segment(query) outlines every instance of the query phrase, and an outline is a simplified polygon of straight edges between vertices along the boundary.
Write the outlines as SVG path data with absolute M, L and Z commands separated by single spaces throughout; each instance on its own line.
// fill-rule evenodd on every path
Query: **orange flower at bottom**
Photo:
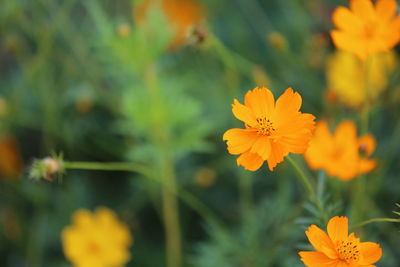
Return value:
M 327 235 L 325 232 L 315 225 L 311 225 L 306 232 L 309 241 L 316 251 L 303 251 L 299 252 L 302 262 L 308 267 L 320 267 L 324 266 L 329 267 L 375 267 L 373 264 L 381 258 L 382 254 L 382 250 L 378 244 L 371 242 L 361 242 L 359 238 L 355 237 L 354 233 L 348 234 L 348 218 L 336 216 L 329 220 L 327 227 Z
M 266 160 L 269 168 L 272 171 L 278 163 L 282 162 L 285 156 L 291 153 L 301 154 L 305 152 L 308 146 L 315 124 L 313 115 L 299 111 L 302 103 L 302 98 L 298 93 L 289 88 L 275 101 L 272 92 L 266 88 L 256 88 L 246 93 L 245 98 L 244 105 L 235 99 L 232 107 L 232 111 L 236 118 L 244 122 L 246 129 L 242 129 L 236 128 L 226 131 L 223 136 L 223 140 L 227 140 L 228 151 L 230 154 L 237 155 L 241 154 L 237 159 L 237 165 L 242 165 L 246 170 L 255 171 L 259 169 Z
M 350 121 L 343 121 L 338 127 L 333 135 L 329 130 L 328 123 L 323 120 L 317 123 L 316 128 L 308 149 L 304 155 L 307 162 L 311 169 L 317 170 L 322 169 L 326 171 L 331 176 L 336 177 L 344 181 L 350 180 L 358 176 L 359 174 L 368 173 L 376 167 L 376 161 L 365 157 L 371 155 L 375 148 L 376 143 L 373 135 L 365 135 L 357 138 L 357 130 L 355 124 Z

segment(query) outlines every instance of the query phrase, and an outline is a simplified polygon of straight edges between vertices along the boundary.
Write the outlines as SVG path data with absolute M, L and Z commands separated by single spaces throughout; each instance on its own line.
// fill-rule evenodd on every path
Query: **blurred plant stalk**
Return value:
M 354 182 L 354 189 L 351 200 L 352 204 L 352 218 L 356 221 L 360 221 L 364 219 L 365 209 L 368 205 L 364 205 L 367 201 L 366 196 L 366 186 L 365 181 L 366 175 L 364 174 L 358 177 Z M 367 134 L 369 126 L 370 102 L 370 97 L 368 93 L 370 89 L 369 74 L 370 65 L 372 64 L 371 57 L 367 57 L 363 62 L 363 74 L 365 93 L 365 99 L 359 114 L 360 118 L 360 134 Z
M 328 219 L 328 216 L 325 210 L 320 198 L 316 192 L 315 188 L 311 181 L 310 177 L 306 174 L 296 161 L 289 155 L 286 157 L 291 165 L 295 171 L 298 179 L 302 184 L 303 185 L 305 190 L 309 195 L 310 200 L 315 204 L 319 212 L 320 218 L 322 219 L 323 223 L 327 223 Z
M 179 218 L 178 202 L 176 197 L 177 189 L 176 175 L 173 158 L 171 152 L 173 148 L 170 144 L 170 140 L 166 126 L 162 120 L 158 120 L 153 126 L 151 134 L 156 145 L 161 148 L 160 163 L 160 171 L 159 176 L 162 181 L 162 201 L 164 225 L 166 234 L 166 243 L 167 265 L 169 267 L 182 267 L 182 245 Z M 162 106 L 163 104 L 162 98 L 159 91 L 159 85 L 157 77 L 156 68 L 155 64 L 149 64 L 145 69 L 144 77 L 148 89 L 152 97 L 152 104 L 150 108 L 157 108 Z

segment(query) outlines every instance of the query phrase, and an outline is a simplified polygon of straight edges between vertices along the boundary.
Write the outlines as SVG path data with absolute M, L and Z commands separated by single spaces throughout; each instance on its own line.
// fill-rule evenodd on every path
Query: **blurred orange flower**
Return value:
M 303 251 L 299 252 L 302 262 L 308 267 L 334 266 L 339 267 L 370 267 L 382 257 L 382 250 L 378 244 L 371 242 L 361 242 L 359 238 L 355 237 L 354 233 L 348 234 L 348 218 L 335 216 L 329 220 L 327 227 L 327 235 L 325 232 L 315 225 L 311 225 L 306 232 L 305 232 L 309 241 L 316 251 Z
M 135 8 L 134 17 L 136 22 L 142 23 L 146 18 L 148 12 L 152 5 L 159 2 L 167 20 L 174 30 L 174 36 L 171 42 L 170 47 L 171 49 L 175 49 L 183 45 L 187 42 L 191 30 L 192 30 L 201 23 L 204 16 L 204 11 L 202 7 L 194 0 L 144 0 Z
M 313 115 L 299 112 L 302 102 L 302 98 L 298 93 L 289 88 L 275 101 L 272 92 L 266 88 L 256 88 L 245 95 L 245 103 L 244 105 L 235 99 L 232 107 L 232 111 L 235 117 L 244 122 L 246 129 L 242 129 L 236 128 L 226 131 L 223 136 L 223 140 L 227 140 L 227 144 L 229 153 L 235 155 L 242 154 L 237 159 L 237 164 L 243 166 L 246 170 L 255 171 L 259 169 L 266 160 L 269 168 L 272 171 L 277 164 L 283 161 L 283 158 L 291 152 L 300 154 L 305 152 L 308 146 L 315 124 Z
M 18 151 L 18 145 L 17 141 L 14 137 L 10 136 L 2 136 L 0 139 L 0 177 L 10 178 L 13 177 L 19 177 L 22 172 L 22 160 Z
M 374 150 L 376 145 L 373 135 L 365 135 L 358 138 L 355 124 L 350 121 L 345 121 L 340 124 L 332 136 L 327 122 L 323 120 L 317 123 L 313 138 L 311 140 L 309 148 L 304 155 L 307 163 L 312 170 L 323 169 L 331 176 L 336 177 L 344 181 L 350 180 L 356 177 L 360 174 L 369 172 L 376 167 L 376 160 L 366 158 L 366 156 L 370 156 Z
M 379 52 L 386 51 L 394 47 L 400 41 L 400 16 L 396 16 L 397 5 L 395 0 L 378 0 L 374 6 L 371 0 L 350 0 L 350 9 L 341 6 L 335 9 L 332 18 L 334 24 L 338 29 L 331 31 L 331 35 L 334 43 L 338 48 L 354 53 L 363 60 L 368 56 Z

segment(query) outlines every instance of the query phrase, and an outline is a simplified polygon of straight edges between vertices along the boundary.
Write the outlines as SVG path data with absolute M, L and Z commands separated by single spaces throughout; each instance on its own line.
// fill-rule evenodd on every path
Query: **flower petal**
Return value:
M 364 135 L 359 138 L 359 148 L 363 153 L 364 151 L 366 155 L 369 156 L 372 154 L 375 149 L 376 145 L 376 141 L 374 137 L 372 135 L 368 134 L 366 135 Z
M 357 137 L 356 135 L 357 131 L 356 126 L 353 121 L 343 121 L 343 122 L 339 124 L 335 131 L 334 137 L 336 142 L 336 144 L 350 144 L 355 148 L 357 148 L 357 145 L 353 142 L 355 141 Z
M 360 159 L 359 166 L 359 173 L 367 173 L 371 171 L 376 168 L 377 164 L 376 160 L 370 159 Z
M 277 164 L 283 161 L 284 156 L 288 155 L 288 152 L 283 148 L 281 144 L 276 141 L 278 140 L 272 140 L 271 145 L 271 151 L 270 155 L 267 160 L 269 169 L 271 172 L 275 168 Z
M 344 7 L 340 6 L 341 7 L 336 8 L 332 15 L 332 20 L 335 26 L 340 29 L 345 30 L 349 32 L 356 33 L 360 33 L 364 30 L 363 25 L 361 20 L 356 16 L 348 9 Z
M 300 95 L 296 92 L 294 92 L 292 88 L 287 88 L 283 94 L 277 99 L 275 107 L 275 114 L 281 118 L 283 114 L 291 113 L 296 112 L 300 109 L 302 103 L 302 99 Z
M 396 0 L 378 0 L 375 6 L 375 9 L 378 16 L 383 19 L 390 19 L 396 14 L 397 6 Z
M 256 119 L 251 109 L 248 107 L 242 104 L 236 99 L 234 99 L 234 104 L 232 104 L 232 112 L 236 118 L 253 127 L 257 124 L 255 119 Z
M 258 154 L 249 152 L 245 152 L 247 153 L 243 153 L 240 157 L 237 158 L 237 165 L 239 166 L 243 166 L 246 170 L 255 171 L 259 169 L 262 165 L 264 161 Z
M 337 258 L 337 254 L 334 245 L 329 237 L 325 232 L 315 225 L 311 225 L 306 232 L 305 232 L 308 238 L 308 239 L 314 248 L 318 251 L 323 253 L 330 258 L 333 259 Z
M 335 216 L 329 220 L 327 227 L 328 234 L 329 236 L 335 245 L 337 241 L 341 241 L 346 239 L 348 236 L 348 218 L 343 216 L 339 217 L 340 216 Z
M 361 242 L 359 245 L 361 256 L 359 263 L 361 265 L 370 265 L 378 261 L 382 256 L 382 250 L 378 244 L 371 242 Z
M 329 267 L 337 267 L 338 260 L 335 260 L 331 259 L 324 254 L 320 252 L 313 252 L 303 251 L 298 253 L 300 254 L 302 262 L 308 267 L 322 267 L 320 266 Z
M 225 132 L 223 136 L 223 140 L 227 140 L 228 152 L 231 154 L 235 155 L 243 153 L 251 149 L 251 148 L 256 141 L 258 137 L 255 130 L 253 129 L 243 129 L 235 128 L 229 130 Z
M 361 38 L 356 36 L 354 36 L 350 33 L 342 31 L 337 30 L 333 30 L 332 32 L 331 30 L 331 36 L 334 43 L 337 48 L 354 53 L 355 54 L 361 59 L 363 60 L 367 57 L 368 53 L 368 43 L 365 38 Z
M 375 12 L 374 7 L 371 0 L 351 0 L 350 3 L 350 7 L 351 9 L 355 14 L 356 15 L 361 18 L 365 21 L 372 20 L 370 19 L 374 18 Z
M 265 117 L 269 117 L 273 110 L 274 106 L 274 97 L 272 93 L 269 89 L 262 87 L 264 88 L 258 88 L 258 87 L 246 93 L 245 98 L 245 105 L 249 107 L 257 118 Z
M 263 160 L 267 160 L 271 152 L 271 141 L 269 137 L 265 136 L 260 136 L 257 140 L 253 145 L 251 149 L 252 154 L 253 153 L 257 153 L 260 157 L 261 156 Z

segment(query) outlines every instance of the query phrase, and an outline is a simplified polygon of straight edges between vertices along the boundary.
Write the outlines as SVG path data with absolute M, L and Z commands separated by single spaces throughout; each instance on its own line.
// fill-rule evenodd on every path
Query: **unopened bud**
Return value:
M 117 30 L 119 36 L 122 37 L 127 37 L 131 31 L 131 26 L 129 24 L 125 23 L 118 25 Z
M 271 46 L 277 50 L 282 51 L 287 49 L 288 48 L 288 44 L 286 38 L 281 34 L 277 32 L 272 32 L 267 35 L 267 41 Z
M 63 172 L 62 161 L 60 158 L 48 157 L 45 158 L 41 160 L 35 160 L 32 166 L 30 173 L 30 177 L 37 180 L 44 179 L 49 181 L 53 181 L 55 175 L 60 174 Z

